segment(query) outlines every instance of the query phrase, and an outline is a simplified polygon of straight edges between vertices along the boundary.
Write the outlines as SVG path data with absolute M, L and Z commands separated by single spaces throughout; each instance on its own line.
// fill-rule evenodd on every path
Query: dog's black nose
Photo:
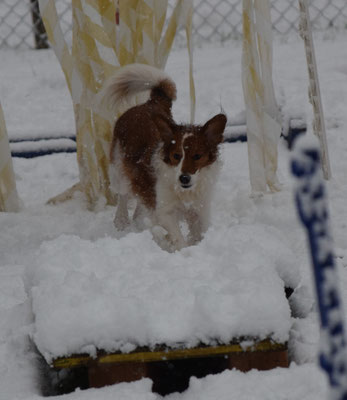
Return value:
M 184 186 L 188 186 L 190 184 L 191 180 L 191 179 L 190 175 L 187 175 L 183 174 L 181 175 L 180 175 L 179 179 L 182 185 Z

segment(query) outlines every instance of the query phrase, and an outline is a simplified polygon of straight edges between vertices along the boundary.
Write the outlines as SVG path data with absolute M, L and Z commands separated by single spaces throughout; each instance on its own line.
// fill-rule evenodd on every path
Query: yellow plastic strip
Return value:
M 187 44 L 189 59 L 189 70 L 190 92 L 190 100 L 191 124 L 194 124 L 195 119 L 196 103 L 195 87 L 193 71 L 193 54 L 192 31 L 193 8 L 193 3 L 192 3 L 187 15 L 186 30 Z
M 0 103 L 0 211 L 19 211 L 19 199 L 17 193 L 15 179 L 12 162 L 11 155 L 7 133 L 5 121 L 1 105 Z
M 71 94 L 72 91 L 71 84 L 73 67 L 71 55 L 65 40 L 59 21 L 55 3 L 54 0 L 39 0 L 40 10 L 49 40 L 58 59 L 60 63 L 66 79 Z
M 280 186 L 277 176 L 277 145 L 281 132 L 280 115 L 275 96 L 272 79 L 272 45 L 271 24 L 270 5 L 269 0 L 243 0 L 243 41 L 242 74 L 243 91 L 246 105 L 247 135 L 250 181 L 253 194 L 267 192 L 267 187 L 273 192 L 280 190 Z
M 307 0 L 299 0 L 300 19 L 299 30 L 301 36 L 304 42 L 309 78 L 309 99 L 313 109 L 314 118 L 313 123 L 313 132 L 319 138 L 322 162 L 322 168 L 324 177 L 327 181 L 332 177 L 326 133 L 322 101 L 321 97 L 319 80 L 312 31 L 309 9 L 309 4 Z

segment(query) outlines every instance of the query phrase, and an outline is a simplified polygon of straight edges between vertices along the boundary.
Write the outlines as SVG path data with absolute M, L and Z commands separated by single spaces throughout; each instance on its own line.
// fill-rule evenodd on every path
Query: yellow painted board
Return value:
M 262 351 L 260 352 L 275 351 L 283 351 L 287 349 L 287 344 L 277 343 L 268 339 L 246 346 L 242 346 L 238 343 L 228 344 L 229 345 L 206 346 L 192 348 L 170 349 L 149 351 L 137 351 L 129 353 L 123 353 L 103 354 L 98 356 L 94 359 L 89 356 L 76 356 L 54 359 L 52 366 L 59 369 L 64 368 L 71 368 L 79 366 L 86 365 L 91 362 L 97 362 L 98 364 L 132 362 L 150 362 L 171 360 L 193 358 L 218 356 L 236 353 Z

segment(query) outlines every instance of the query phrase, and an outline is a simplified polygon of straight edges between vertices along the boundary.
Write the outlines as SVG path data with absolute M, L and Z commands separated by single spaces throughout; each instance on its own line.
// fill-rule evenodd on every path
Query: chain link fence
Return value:
M 44 48 L 48 46 L 47 40 L 39 14 L 38 0 L 0 0 L 0 47 L 19 48 Z M 195 0 L 194 25 L 194 38 L 196 42 L 224 41 L 233 38 L 239 38 L 242 33 L 242 0 Z M 347 0 L 310 0 L 310 12 L 314 30 L 326 30 L 330 28 L 341 30 L 347 29 Z M 285 35 L 298 30 L 299 13 L 298 0 L 272 0 L 271 4 L 273 27 L 274 31 L 281 35 Z M 55 0 L 63 31 L 69 42 L 71 39 L 71 0 Z M 184 32 L 179 32 L 179 41 L 184 42 Z M 170 9 L 175 4 L 175 0 L 169 0 Z

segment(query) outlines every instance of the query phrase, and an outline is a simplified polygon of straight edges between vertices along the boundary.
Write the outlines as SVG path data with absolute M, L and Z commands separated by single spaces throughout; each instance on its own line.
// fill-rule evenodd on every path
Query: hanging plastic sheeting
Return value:
M 103 197 L 110 205 L 115 202 L 109 189 L 108 164 L 108 157 L 115 112 L 111 112 L 101 105 L 100 92 L 106 80 L 112 76 L 119 67 L 132 63 L 146 63 L 160 68 L 164 68 L 178 28 L 181 22 L 186 25 L 187 43 L 191 43 L 192 0 L 177 0 L 164 32 L 164 27 L 167 16 L 168 0 L 72 0 L 73 24 L 73 32 L 72 49 L 70 50 L 66 42 L 60 25 L 54 0 L 39 0 L 41 13 L 51 45 L 63 69 L 73 102 L 76 125 L 77 154 L 80 176 L 80 182 L 62 194 L 54 198 L 51 202 L 63 201 L 70 198 L 76 190 L 84 192 L 92 208 Z M 193 119 L 195 105 L 195 97 L 192 70 L 192 57 L 190 52 L 190 73 L 192 108 L 191 113 Z M 193 50 L 190 45 L 187 50 Z
M 272 192 L 280 190 L 280 186 L 277 176 L 277 146 L 281 131 L 281 118 L 275 97 L 272 79 L 272 40 L 270 8 L 269 0 L 243 0 L 243 41 L 242 74 L 244 96 L 246 105 L 247 134 L 250 180 L 253 195 L 266 192 L 268 187 Z
M 300 21 L 299 28 L 300 34 L 304 42 L 309 76 L 309 98 L 311 105 L 312 103 L 314 117 L 313 124 L 313 132 L 319 139 L 321 154 L 323 175 L 326 180 L 331 179 L 331 171 L 326 134 L 323 110 L 322 102 L 321 98 L 317 67 L 313 41 L 311 24 L 310 20 L 308 4 L 307 0 L 299 0 L 300 16 Z
M 10 212 L 19 210 L 19 200 L 16 188 L 15 178 L 13 170 L 11 155 L 5 122 L 4 116 L 2 108 L 0 103 L 0 211 Z

